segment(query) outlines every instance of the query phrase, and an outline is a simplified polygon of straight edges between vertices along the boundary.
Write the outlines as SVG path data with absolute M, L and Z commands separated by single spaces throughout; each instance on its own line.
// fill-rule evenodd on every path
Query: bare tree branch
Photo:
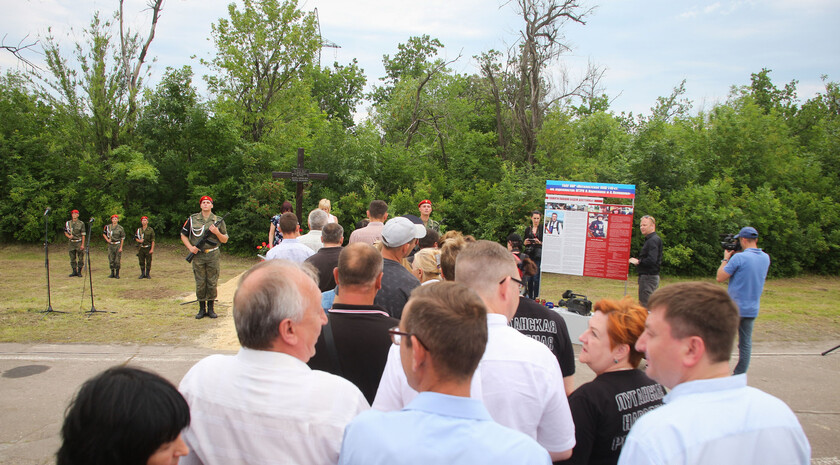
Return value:
M 22 55 L 23 51 L 30 49 L 38 44 L 40 40 L 36 40 L 30 43 L 25 43 L 30 35 L 27 34 L 24 38 L 19 41 L 17 45 L 6 45 L 6 39 L 7 35 L 4 35 L 2 42 L 0 42 L 0 48 L 9 52 L 24 64 L 32 69 L 36 69 L 40 70 L 40 68 Z

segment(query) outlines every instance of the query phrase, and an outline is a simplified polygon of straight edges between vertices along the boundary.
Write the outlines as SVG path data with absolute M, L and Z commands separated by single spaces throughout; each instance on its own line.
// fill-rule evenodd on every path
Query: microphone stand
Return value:
M 49 266 L 48 229 L 48 220 L 50 209 L 48 208 L 44 215 L 45 232 L 44 241 L 45 263 L 47 285 L 48 307 L 40 313 L 50 314 L 51 313 L 66 313 L 68 312 L 58 311 L 54 310 L 51 305 L 51 294 Z
M 90 218 L 87 227 L 88 246 L 85 253 L 86 257 L 89 276 L 90 291 L 91 303 L 91 308 L 89 311 L 85 312 L 88 317 L 96 313 L 117 313 L 107 311 L 97 310 L 94 305 L 94 294 L 92 280 L 93 273 L 92 271 L 90 257 L 90 246 L 92 241 L 91 230 L 91 225 L 94 219 L 95 218 Z

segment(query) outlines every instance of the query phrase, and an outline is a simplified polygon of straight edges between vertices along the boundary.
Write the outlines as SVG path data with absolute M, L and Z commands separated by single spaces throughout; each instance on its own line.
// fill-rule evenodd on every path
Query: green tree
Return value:
M 259 142 L 269 133 L 295 117 L 302 101 L 309 101 L 304 96 L 311 95 L 310 86 L 304 78 L 308 75 L 320 45 L 314 14 L 301 11 L 296 0 L 244 0 L 241 11 L 233 2 L 228 7 L 229 19 L 223 18 L 213 25 L 211 35 L 216 47 L 216 56 L 206 64 L 219 75 L 207 76 L 208 87 L 223 100 L 232 103 L 225 106 L 226 111 L 231 111 L 242 122 L 249 140 Z
M 335 62 L 332 68 L 314 68 L 313 73 L 313 86 L 312 90 L 313 96 L 318 103 L 319 108 L 331 118 L 338 118 L 346 128 L 354 125 L 353 115 L 357 106 L 361 102 L 366 81 L 363 71 L 358 66 L 356 58 L 349 65 L 343 66 Z

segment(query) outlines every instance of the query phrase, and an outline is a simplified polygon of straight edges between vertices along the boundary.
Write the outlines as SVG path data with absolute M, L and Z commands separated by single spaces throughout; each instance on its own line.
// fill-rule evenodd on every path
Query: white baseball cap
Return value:
M 422 224 L 418 225 L 406 218 L 402 217 L 396 217 L 387 221 L 382 231 L 382 241 L 385 246 L 393 248 L 398 247 L 407 243 L 414 239 L 423 238 L 426 234 L 426 229 Z

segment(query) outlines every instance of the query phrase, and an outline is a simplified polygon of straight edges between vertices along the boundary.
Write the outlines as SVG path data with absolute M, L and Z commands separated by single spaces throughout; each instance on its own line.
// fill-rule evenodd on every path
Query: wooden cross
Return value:
M 299 223 L 302 223 L 302 206 L 303 184 L 312 179 L 317 180 L 324 180 L 328 178 L 328 173 L 310 173 L 304 166 L 304 148 L 298 148 L 297 157 L 297 167 L 290 172 L 272 172 L 272 178 L 278 178 L 289 179 L 297 184 L 296 193 L 296 206 L 295 210 L 298 218 Z

